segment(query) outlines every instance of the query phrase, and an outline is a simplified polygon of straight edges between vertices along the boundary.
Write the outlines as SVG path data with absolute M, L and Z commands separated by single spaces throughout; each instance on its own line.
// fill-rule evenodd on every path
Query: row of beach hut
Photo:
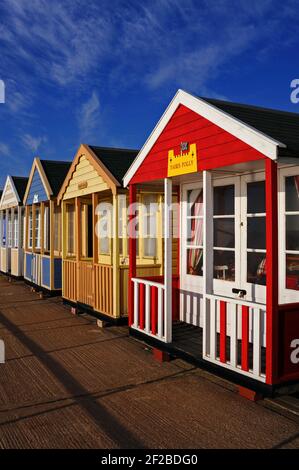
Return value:
M 77 311 L 86 311 L 105 321 L 128 322 L 131 334 L 161 352 L 161 357 L 172 354 L 192 361 L 203 367 L 226 376 L 244 387 L 272 394 L 282 386 L 296 387 L 299 382 L 299 114 L 197 97 L 179 90 L 140 151 L 81 145 L 72 162 L 34 159 L 29 178 L 8 176 L 0 199 L 0 272 L 16 278 L 23 278 L 28 283 L 46 292 L 59 295 Z

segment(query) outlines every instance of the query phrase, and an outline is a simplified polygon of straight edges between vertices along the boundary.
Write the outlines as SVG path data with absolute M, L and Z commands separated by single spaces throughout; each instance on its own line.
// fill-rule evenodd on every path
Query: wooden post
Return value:
M 164 304 L 165 318 L 165 338 L 166 342 L 172 342 L 172 220 L 171 216 L 172 206 L 172 180 L 169 178 L 164 178 L 164 191 L 165 195 L 164 200 L 164 266 L 164 278 L 165 294 L 164 298 L 165 306 Z
M 205 170 L 203 173 L 203 199 L 204 207 L 203 230 L 203 354 L 204 356 L 208 354 L 210 349 L 210 336 L 209 332 L 210 328 L 210 323 L 208 314 L 209 312 L 209 301 L 205 296 L 212 293 L 213 285 L 213 197 L 212 176 L 211 172 Z
M 265 160 L 266 202 L 266 384 L 276 384 L 278 375 L 278 199 L 277 176 L 277 163 L 269 158 Z
M 137 193 L 136 189 L 136 185 L 131 184 L 129 187 L 129 210 L 130 208 L 129 217 L 130 230 L 129 237 L 129 276 L 128 285 L 129 289 L 128 294 L 128 308 L 129 326 L 133 325 L 134 319 L 134 285 L 131 279 L 136 277 L 136 251 L 137 245 L 136 240 L 136 236 L 135 232 L 133 228 L 133 222 L 135 215 L 132 210 L 132 205 L 136 203 L 136 197 Z
M 93 262 L 94 264 L 98 264 L 98 254 L 99 248 L 98 243 L 98 239 L 96 231 L 96 227 L 98 219 L 98 217 L 96 213 L 96 209 L 98 205 L 98 193 L 93 193 L 92 196 L 93 217 Z
M 77 281 L 77 291 L 76 295 L 77 301 L 80 297 L 80 267 L 81 245 L 81 212 L 80 214 L 81 209 L 81 205 L 80 198 L 76 197 L 75 200 L 75 243 L 76 259 Z
M 22 233 L 24 226 L 23 228 L 22 207 L 18 205 L 17 212 L 18 234 L 18 238 L 17 242 L 18 246 L 17 252 L 18 250 L 18 275 L 22 277 L 23 271 L 23 267 L 22 269 L 23 263 L 23 259 L 22 255 L 23 251 L 22 246 Z
M 112 229 L 113 245 L 113 313 L 115 317 L 120 317 L 120 283 L 119 262 L 119 232 L 118 234 L 119 226 L 119 222 L 118 199 L 118 194 L 113 194 L 113 225 Z

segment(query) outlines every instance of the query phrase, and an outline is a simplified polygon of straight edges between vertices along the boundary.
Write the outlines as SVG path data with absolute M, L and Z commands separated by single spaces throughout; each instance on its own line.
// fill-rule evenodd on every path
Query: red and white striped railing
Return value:
M 163 284 L 149 280 L 137 278 L 133 278 L 132 281 L 134 285 L 134 311 L 132 328 L 141 331 L 141 332 L 164 342 L 171 342 L 171 329 L 168 325 L 165 304 L 165 287 Z
M 212 295 L 206 295 L 204 303 L 205 309 L 204 313 L 203 344 L 203 358 L 211 362 L 260 381 L 265 382 L 265 366 L 264 362 L 265 350 L 265 305 L 261 304 L 253 303 L 240 299 L 234 299 Z

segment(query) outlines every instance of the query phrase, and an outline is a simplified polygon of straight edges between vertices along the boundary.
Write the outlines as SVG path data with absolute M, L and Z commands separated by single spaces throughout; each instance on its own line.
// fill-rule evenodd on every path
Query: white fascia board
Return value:
M 165 128 L 170 119 L 180 104 L 184 105 L 191 110 L 205 118 L 219 127 L 233 135 L 272 160 L 276 160 L 278 153 L 277 148 L 280 147 L 286 148 L 286 145 L 272 138 L 250 126 L 202 99 L 194 96 L 182 90 L 178 90 L 176 94 L 142 148 L 123 179 L 124 185 L 126 187 L 149 152 Z

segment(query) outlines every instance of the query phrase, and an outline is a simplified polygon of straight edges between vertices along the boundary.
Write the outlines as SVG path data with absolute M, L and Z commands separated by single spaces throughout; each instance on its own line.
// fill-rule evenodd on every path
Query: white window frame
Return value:
M 18 211 L 13 211 L 13 248 L 18 248 L 18 244 L 19 228 L 19 216 Z
M 12 248 L 13 242 L 13 224 L 12 215 L 12 211 L 10 210 L 8 214 L 8 219 L 7 240 L 7 246 L 8 248 Z
M 279 237 L 279 253 L 278 257 L 279 265 L 279 303 L 282 304 L 295 303 L 299 302 L 299 290 L 286 289 L 286 218 L 285 203 L 286 199 L 285 194 L 285 179 L 286 177 L 299 175 L 299 165 L 294 167 L 290 167 L 284 168 L 279 169 L 279 195 L 278 199 L 279 215 L 279 229 L 278 233 Z
M 187 195 L 189 190 L 198 189 L 203 189 L 203 183 L 202 179 L 200 179 L 191 183 L 183 184 L 181 192 L 181 203 L 182 207 L 181 212 L 181 219 L 183 223 L 181 225 L 181 245 L 180 250 L 182 258 L 181 265 L 181 276 L 182 273 L 191 289 L 193 288 L 202 292 L 203 288 L 203 275 L 193 275 L 187 273 L 187 253 L 189 246 L 187 239 L 188 235 L 187 233 L 188 229 L 186 221 L 187 221 L 187 216 L 188 204 Z M 192 248 L 197 248 L 197 246 L 192 246 Z M 202 202 L 205 204 L 205 201 Z
M 28 248 L 31 249 L 33 248 L 33 208 L 32 205 L 29 209 L 28 224 Z
M 35 210 L 35 229 L 34 227 L 35 233 L 35 249 L 37 250 L 41 250 L 41 207 L 39 206 L 37 206 Z

